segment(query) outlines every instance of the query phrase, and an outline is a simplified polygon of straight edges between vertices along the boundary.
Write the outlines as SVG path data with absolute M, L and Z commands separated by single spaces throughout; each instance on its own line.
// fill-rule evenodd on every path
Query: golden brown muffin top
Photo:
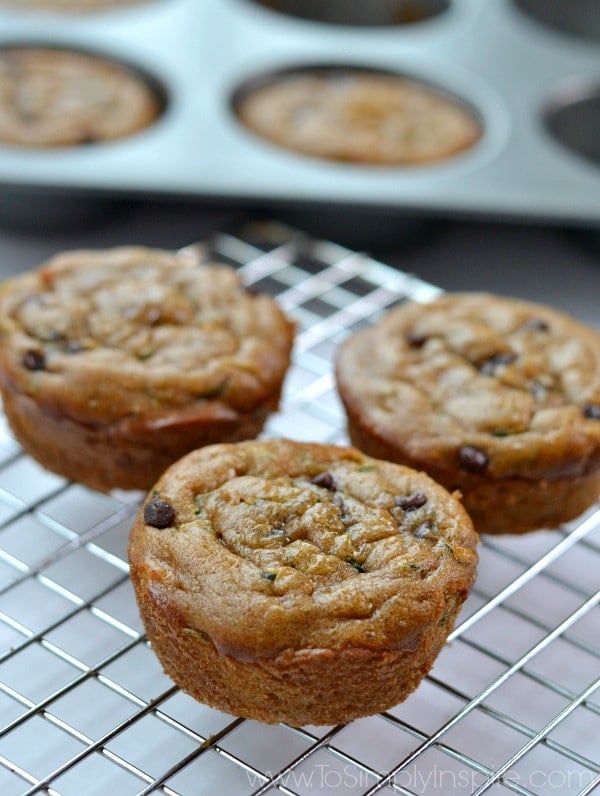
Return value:
M 60 254 L 38 269 L 5 283 L 0 289 L 0 379 L 8 386 L 30 395 L 52 410 L 67 412 L 74 420 L 103 423 L 129 416 L 164 417 L 166 411 L 209 401 L 226 409 L 251 411 L 278 390 L 287 367 L 294 329 L 272 297 L 247 293 L 234 269 L 220 265 L 198 265 L 190 255 L 140 247 L 123 247 L 98 251 L 76 251 Z
M 72 50 L 28 47 L 8 47 L 0 50 L 0 142 L 33 147 L 52 147 L 87 144 L 125 137 L 147 126 L 159 115 L 161 108 L 156 93 L 144 79 L 126 67 L 97 56 Z
M 461 504 L 425 474 L 365 456 L 354 449 L 282 440 L 268 440 L 210 446 L 187 455 L 163 474 L 134 523 L 130 545 L 131 568 L 157 600 L 167 600 L 172 607 L 174 628 L 183 624 L 187 632 L 207 635 L 219 651 L 239 659 L 269 658 L 287 650 L 360 648 L 384 650 L 410 647 L 430 625 L 444 621 L 457 599 L 463 600 L 475 575 L 477 537 Z
M 373 432 L 400 448 L 414 466 L 531 478 L 564 477 L 588 472 L 600 467 L 600 333 L 562 313 L 534 303 L 487 294 L 448 294 L 428 304 L 409 302 L 388 313 L 378 324 L 351 337 L 343 346 L 336 363 L 339 388 L 350 411 L 359 414 Z
M 474 144 L 481 135 L 481 128 L 475 117 L 455 100 L 450 99 L 429 86 L 407 78 L 377 72 L 365 73 L 356 70 L 332 69 L 283 74 L 269 84 L 248 92 L 238 103 L 237 110 L 241 121 L 254 132 L 276 144 L 314 156 L 356 163 L 388 165 L 416 164 L 446 158 Z

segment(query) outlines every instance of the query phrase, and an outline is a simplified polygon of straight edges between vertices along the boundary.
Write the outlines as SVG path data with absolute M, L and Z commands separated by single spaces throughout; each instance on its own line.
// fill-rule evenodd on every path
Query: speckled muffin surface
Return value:
M 35 47 L 0 47 L 0 143 L 33 147 L 62 147 L 104 142 L 129 136 L 149 126 L 161 113 L 161 104 L 154 90 L 145 79 L 126 67 L 98 56 L 72 50 Z
M 462 490 L 466 507 L 480 532 L 521 532 L 540 527 L 553 527 L 582 513 L 600 494 L 600 333 L 549 307 L 492 294 L 448 294 L 429 304 L 407 303 L 387 314 L 378 324 L 346 340 L 336 361 L 338 387 L 347 412 L 352 442 L 369 453 L 424 469 L 448 488 Z
M 461 504 L 427 476 L 398 465 L 372 459 L 353 449 L 283 440 L 267 440 L 215 446 L 192 452 L 170 468 L 151 491 L 132 528 L 129 552 L 132 580 L 149 639 L 167 674 L 197 699 L 231 713 L 268 722 L 286 721 L 294 725 L 339 723 L 388 708 L 405 698 L 418 684 L 443 646 L 475 576 L 477 537 Z
M 243 124 L 258 135 L 280 146 L 309 155 L 349 163 L 379 165 L 406 165 L 427 163 L 450 157 L 472 146 L 481 137 L 481 127 L 474 115 L 456 101 L 430 87 L 408 78 L 381 73 L 331 69 L 284 73 L 267 84 L 247 92 L 237 104 L 238 115 Z
M 0 286 L 0 383 L 5 411 L 18 440 L 30 454 L 51 470 L 98 488 L 149 488 L 166 466 L 191 449 L 204 444 L 256 437 L 270 411 L 276 408 L 290 356 L 294 327 L 271 297 L 246 292 L 235 270 L 221 265 L 197 264 L 192 256 L 135 246 L 95 251 L 77 251 L 60 254 L 38 269 L 9 281 Z

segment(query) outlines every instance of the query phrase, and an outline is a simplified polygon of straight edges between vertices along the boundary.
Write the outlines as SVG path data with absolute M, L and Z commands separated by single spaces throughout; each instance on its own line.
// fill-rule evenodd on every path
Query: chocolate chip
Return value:
M 531 318 L 524 323 L 521 328 L 524 330 L 539 331 L 548 331 L 550 327 L 549 326 L 548 322 L 541 318 Z
M 427 503 L 427 496 L 419 492 L 418 492 L 404 496 L 396 496 L 394 499 L 394 506 L 402 509 L 408 512 L 413 511 L 421 507 Z
M 25 368 L 31 371 L 36 371 L 45 370 L 46 366 L 46 360 L 43 352 L 35 349 L 30 349 L 25 351 L 22 357 L 22 363 Z
M 494 355 L 480 364 L 479 369 L 482 374 L 492 376 L 495 372 L 496 368 L 502 365 L 507 365 L 512 363 L 517 359 L 517 355 L 511 352 L 506 352 Z
M 428 338 L 428 336 L 422 333 L 415 331 L 408 331 L 405 335 L 405 339 L 412 348 L 420 348 L 424 345 Z
M 476 472 L 486 469 L 489 462 L 488 455 L 482 449 L 469 445 L 464 445 L 459 450 L 459 463 L 462 468 L 469 471 Z
M 150 526 L 161 529 L 173 526 L 176 518 L 176 514 L 174 508 L 166 501 L 159 496 L 155 494 L 145 506 L 143 515 L 145 523 Z
M 331 473 L 327 472 L 323 472 L 314 477 L 311 481 L 311 483 L 317 486 L 328 490 L 333 492 L 337 491 L 337 487 L 335 483 L 334 479 Z
M 589 419 L 596 420 L 600 420 L 600 404 L 588 403 L 583 405 L 582 410 L 585 417 Z

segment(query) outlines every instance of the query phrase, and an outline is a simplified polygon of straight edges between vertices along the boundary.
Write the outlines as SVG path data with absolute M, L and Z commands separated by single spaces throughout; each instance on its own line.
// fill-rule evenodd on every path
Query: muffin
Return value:
M 379 323 L 347 339 L 337 356 L 337 385 L 346 410 L 352 442 L 366 453 L 425 470 L 438 482 L 463 494 L 464 504 L 479 533 L 520 533 L 542 527 L 552 528 L 577 516 L 600 495 L 600 333 L 558 311 L 530 302 L 487 294 L 465 293 L 444 296 L 428 304 L 408 302 L 389 312 Z
M 294 327 L 271 297 L 247 293 L 234 269 L 220 265 L 198 265 L 192 256 L 139 247 L 126 247 L 97 251 L 75 251 L 59 255 L 38 269 L 0 285 L 0 384 L 6 415 L 19 443 L 46 468 L 103 491 L 114 487 L 148 489 L 168 465 L 195 447 L 221 441 L 235 441 L 257 436 L 269 412 L 276 409 L 291 350 Z
M 336 1 L 325 3 L 320 0 L 254 0 L 259 4 L 271 10 L 294 17 L 313 21 L 345 26 L 374 27 L 378 26 L 409 25 L 422 22 L 446 10 L 450 0 L 434 0 L 410 2 L 406 0 L 375 0 L 365 4 Z
M 0 143 L 30 147 L 61 147 L 103 142 L 132 135 L 151 124 L 162 112 L 162 104 L 154 88 L 150 86 L 146 79 L 125 66 L 95 55 L 73 50 L 36 47 L 15 47 L 0 48 Z
M 461 504 L 423 473 L 367 457 L 354 449 L 281 440 L 215 445 L 189 454 L 166 471 L 147 498 L 134 523 L 129 548 L 132 581 L 148 637 L 166 673 L 187 693 L 207 704 L 233 714 L 270 723 L 337 724 L 389 708 L 406 697 L 419 683 L 443 646 L 475 577 L 477 537 Z
M 322 68 L 281 72 L 268 82 L 241 92 L 236 105 L 238 117 L 249 130 L 279 146 L 312 156 L 351 163 L 388 166 L 422 164 L 442 160 L 471 147 L 481 137 L 481 127 L 474 115 L 456 100 L 429 86 L 412 79 L 388 73 L 350 68 Z

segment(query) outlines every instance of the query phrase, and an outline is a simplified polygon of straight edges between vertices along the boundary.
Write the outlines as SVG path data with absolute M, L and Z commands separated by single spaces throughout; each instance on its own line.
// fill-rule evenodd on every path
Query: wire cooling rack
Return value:
M 163 674 L 145 639 L 129 580 L 126 553 L 128 530 L 141 497 L 139 493 L 99 494 L 47 473 L 20 452 L 5 425 L 0 428 L 0 784 L 1 795 L 44 793 L 79 796 L 163 793 L 201 795 L 348 793 L 444 794 L 448 793 L 589 794 L 600 787 L 600 509 L 594 510 L 557 531 L 483 539 L 478 579 L 451 638 L 428 677 L 407 701 L 385 713 L 332 728 L 269 726 L 225 715 L 185 697 Z M 344 419 L 332 376 L 331 357 L 341 339 L 405 298 L 425 299 L 439 292 L 436 287 L 339 246 L 271 227 L 256 227 L 237 237 L 219 233 L 205 248 L 218 259 L 238 266 L 247 284 L 275 295 L 300 324 L 293 362 L 279 413 L 270 420 L 264 435 L 346 443 Z

